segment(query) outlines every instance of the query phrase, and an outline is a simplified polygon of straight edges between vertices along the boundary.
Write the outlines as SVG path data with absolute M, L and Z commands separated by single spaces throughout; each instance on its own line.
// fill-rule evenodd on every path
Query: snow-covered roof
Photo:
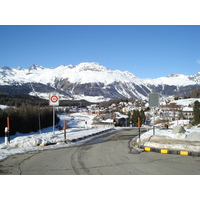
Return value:
M 187 112 L 193 112 L 193 107 L 184 107 L 182 111 Z
M 186 99 L 181 99 L 173 101 L 170 102 L 172 103 L 176 103 L 178 105 L 184 106 L 188 106 L 192 104 L 196 101 L 199 101 L 200 103 L 200 98 L 190 98 Z
M 117 115 L 116 119 L 117 119 L 126 118 L 124 119 L 129 118 L 127 115 L 124 115 L 118 112 L 115 112 L 116 116 Z

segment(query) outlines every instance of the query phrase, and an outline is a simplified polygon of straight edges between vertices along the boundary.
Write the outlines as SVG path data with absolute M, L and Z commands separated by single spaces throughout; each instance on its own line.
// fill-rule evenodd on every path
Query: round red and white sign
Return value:
M 50 93 L 49 98 L 49 105 L 52 106 L 59 106 L 59 94 L 55 93 Z
M 51 97 L 50 99 L 52 103 L 56 103 L 58 100 L 58 96 L 54 96 L 56 95 L 52 96 Z

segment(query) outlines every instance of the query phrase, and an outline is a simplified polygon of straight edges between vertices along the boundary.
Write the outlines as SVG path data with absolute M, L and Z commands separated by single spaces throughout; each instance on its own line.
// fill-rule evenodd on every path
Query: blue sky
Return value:
M 119 25 L 115 26 L 109 25 L 104 26 L 100 25 L 80 26 L 76 25 L 50 26 L 6 26 L 0 25 L 0 67 L 4 66 L 15 67 L 20 66 L 26 68 L 33 64 L 54 68 L 60 65 L 76 65 L 82 62 L 97 62 L 110 69 L 115 70 L 130 71 L 140 78 L 156 78 L 170 74 L 177 73 L 191 75 L 200 72 L 200 26 L 155 26 Z

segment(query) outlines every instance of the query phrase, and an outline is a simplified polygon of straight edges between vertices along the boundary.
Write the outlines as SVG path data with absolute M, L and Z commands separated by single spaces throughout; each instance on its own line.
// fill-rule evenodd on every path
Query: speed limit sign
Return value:
M 57 93 L 50 93 L 49 98 L 49 105 L 52 106 L 59 106 L 59 94 Z

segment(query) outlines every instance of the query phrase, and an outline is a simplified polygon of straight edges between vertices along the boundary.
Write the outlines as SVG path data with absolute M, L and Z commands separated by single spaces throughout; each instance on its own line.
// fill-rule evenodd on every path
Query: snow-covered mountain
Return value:
M 101 101 L 112 98 L 117 98 L 132 97 L 143 98 L 147 97 L 150 92 L 158 92 L 162 95 L 180 95 L 187 94 L 190 90 L 198 87 L 200 82 L 200 72 L 192 76 L 179 74 L 172 74 L 165 77 L 154 79 L 140 79 L 133 74 L 127 71 L 111 70 L 97 63 L 81 63 L 75 66 L 71 65 L 62 65 L 55 68 L 45 68 L 41 66 L 33 65 L 28 69 L 23 69 L 20 67 L 14 68 L 4 67 L 0 68 L 0 92 L 15 93 L 28 93 L 34 95 L 44 96 L 50 92 L 55 91 L 59 92 L 64 97 L 68 99 L 85 99 L 91 101 Z

